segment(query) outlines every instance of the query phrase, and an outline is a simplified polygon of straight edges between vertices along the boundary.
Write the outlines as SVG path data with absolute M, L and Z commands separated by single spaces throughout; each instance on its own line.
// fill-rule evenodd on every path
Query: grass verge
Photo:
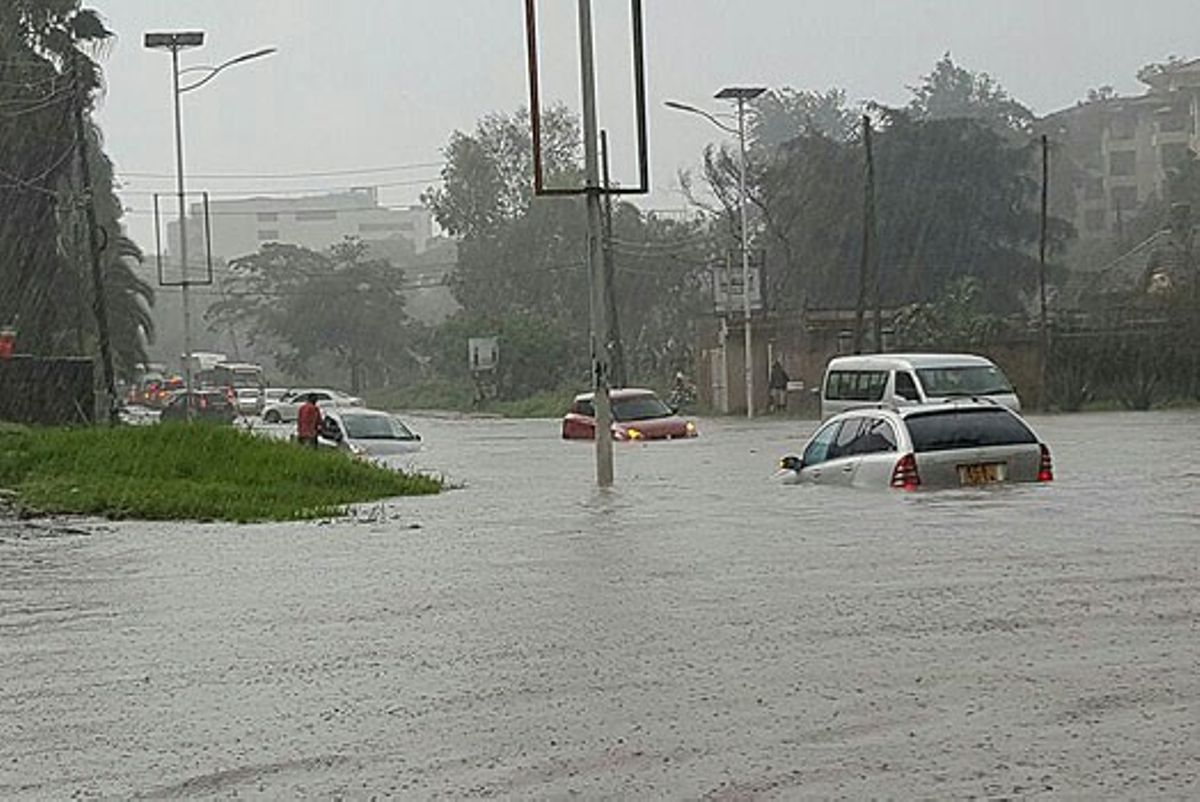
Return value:
M 13 490 L 20 509 L 47 514 L 90 514 L 113 518 L 217 520 L 245 522 L 309 519 L 344 514 L 346 505 L 397 496 L 431 494 L 443 489 L 439 478 L 403 473 L 350 459 L 341 453 L 305 450 L 291 443 L 265 439 L 229 427 L 178 424 L 111 428 L 0 428 L 0 487 Z

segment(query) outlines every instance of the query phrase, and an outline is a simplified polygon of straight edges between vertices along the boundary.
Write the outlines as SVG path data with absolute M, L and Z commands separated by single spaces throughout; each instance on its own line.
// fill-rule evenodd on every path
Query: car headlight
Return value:
M 628 431 L 628 436 L 630 440 L 636 440 L 641 439 L 643 435 L 638 429 L 634 428 L 630 428 Z
M 350 453 L 357 457 L 365 456 L 367 452 L 363 447 L 353 443 L 348 443 L 347 446 Z
M 694 434 L 696 431 L 696 427 L 693 421 L 686 421 L 685 428 L 688 434 Z

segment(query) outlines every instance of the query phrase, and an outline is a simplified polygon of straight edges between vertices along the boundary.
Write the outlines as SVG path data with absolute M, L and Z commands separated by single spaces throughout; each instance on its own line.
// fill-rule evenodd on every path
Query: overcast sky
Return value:
M 102 13 L 118 37 L 106 60 L 107 90 L 99 115 L 109 153 L 118 168 L 131 232 L 148 250 L 153 248 L 149 192 L 173 188 L 174 159 L 169 54 L 142 48 L 144 31 L 202 29 L 208 35 L 204 47 L 183 53 L 183 66 L 215 63 L 268 45 L 279 48 L 274 56 L 232 67 L 183 100 L 187 188 L 228 196 L 378 184 L 385 203 L 413 203 L 435 176 L 442 149 L 453 129 L 469 130 L 487 112 L 512 110 L 527 102 L 522 1 L 506 0 L 87 0 Z M 1134 74 L 1141 65 L 1173 55 L 1199 57 L 1200 3 L 1195 0 L 1003 0 L 645 0 L 652 194 L 645 204 L 657 208 L 679 208 L 677 169 L 696 165 L 702 146 L 723 136 L 701 118 L 662 107 L 668 98 L 721 110 L 711 94 L 730 83 L 809 89 L 845 88 L 851 101 L 907 102 L 908 91 L 945 51 L 968 69 L 987 72 L 1039 115 L 1072 104 L 1090 88 L 1109 83 L 1123 94 L 1141 91 Z M 602 124 L 611 130 L 615 176 L 633 182 L 626 0 L 594 0 Z M 541 0 L 543 96 L 579 106 L 574 0 Z M 312 173 L 425 164 L 353 175 L 237 178 L 216 176 Z

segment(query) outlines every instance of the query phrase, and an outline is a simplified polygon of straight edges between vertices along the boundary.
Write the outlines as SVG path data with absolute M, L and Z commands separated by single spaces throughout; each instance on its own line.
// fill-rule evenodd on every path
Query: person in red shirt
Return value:
M 297 419 L 297 438 L 301 445 L 316 448 L 321 419 L 321 413 L 317 403 L 316 394 L 309 394 L 304 404 L 299 407 Z

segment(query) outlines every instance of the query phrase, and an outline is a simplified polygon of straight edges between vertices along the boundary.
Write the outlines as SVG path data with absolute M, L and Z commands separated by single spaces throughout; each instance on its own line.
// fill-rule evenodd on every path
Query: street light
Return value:
M 206 83 L 222 70 L 229 66 L 273 53 L 275 48 L 267 48 L 242 55 L 229 60 L 215 67 L 194 67 L 181 71 L 179 67 L 179 50 L 202 46 L 204 39 L 204 31 L 185 31 L 181 32 L 147 32 L 144 37 L 145 48 L 169 50 L 172 56 L 172 65 L 177 192 L 178 199 L 179 249 L 181 276 L 180 280 L 184 334 L 185 404 L 187 421 L 193 419 L 193 391 L 191 329 L 188 271 L 186 217 L 180 95 Z M 208 70 L 208 74 L 199 80 L 184 87 L 180 87 L 180 75 L 197 69 Z
M 764 87 L 725 87 L 715 94 L 716 99 L 735 100 L 737 104 L 737 129 L 720 121 L 715 115 L 693 106 L 668 100 L 664 104 L 671 108 L 700 115 L 722 130 L 737 136 L 739 144 L 739 207 L 741 223 L 742 291 L 743 298 L 745 361 L 744 381 L 746 396 L 747 418 L 754 418 L 754 395 L 752 349 L 750 283 L 748 229 L 747 223 L 745 101 L 754 99 L 766 91 Z

